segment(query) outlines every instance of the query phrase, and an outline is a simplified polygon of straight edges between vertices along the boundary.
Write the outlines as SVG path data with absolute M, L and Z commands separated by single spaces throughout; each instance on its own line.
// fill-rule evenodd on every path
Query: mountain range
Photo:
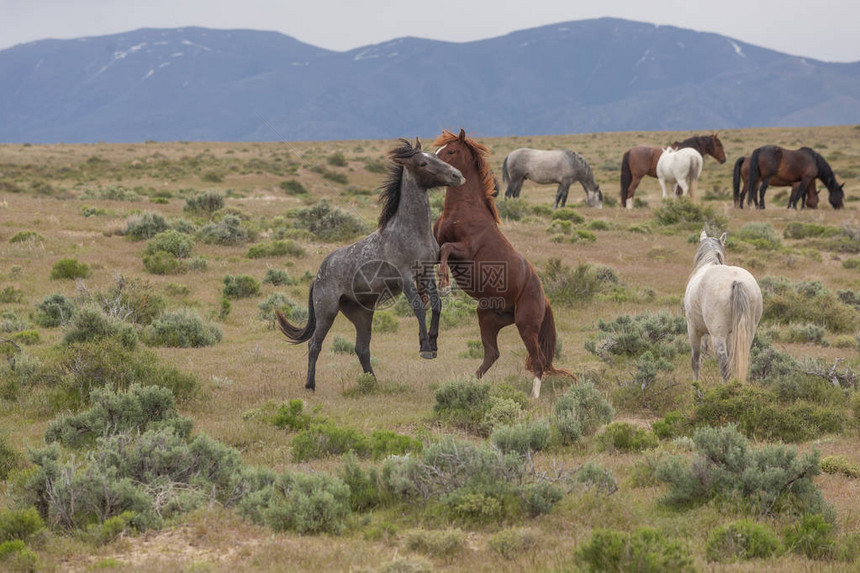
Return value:
M 748 127 L 860 124 L 860 63 L 828 63 L 773 51 L 716 34 L 603 17 L 544 26 L 479 41 L 455 43 L 407 37 L 341 52 L 319 48 L 275 32 L 194 28 L 142 29 L 121 34 L 65 40 L 41 40 L 0 50 L 0 142 L 116 142 L 154 140 L 301 140 L 372 139 L 438 134 L 441 128 L 462 128 L 481 136 L 533 135 L 634 130 L 706 130 Z

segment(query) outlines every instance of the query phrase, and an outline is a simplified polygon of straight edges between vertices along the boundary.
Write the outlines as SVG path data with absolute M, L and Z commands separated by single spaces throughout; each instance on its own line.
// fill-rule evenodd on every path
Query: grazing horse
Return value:
M 531 264 L 517 252 L 499 229 L 499 215 L 492 197 L 493 181 L 486 157 L 488 148 L 465 135 L 462 129 L 458 136 L 445 130 L 433 144 L 439 146 L 436 156 L 460 170 L 466 178 L 466 184 L 461 188 L 447 187 L 442 215 L 434 224 L 434 234 L 440 246 L 440 289 L 449 288 L 449 266 L 459 287 L 478 302 L 477 312 L 484 352 L 483 360 L 475 375 L 480 379 L 499 357 L 498 332 L 505 326 L 515 324 L 528 352 L 525 367 L 534 374 L 532 396 L 538 398 L 543 374 L 558 374 L 572 376 L 569 372 L 553 367 L 556 339 L 556 330 L 552 311 L 537 274 Z
M 844 183 L 839 185 L 832 169 L 824 158 L 809 147 L 803 147 L 797 150 L 789 150 L 773 145 L 766 145 L 753 151 L 750 157 L 747 184 L 749 191 L 748 203 L 754 202 L 759 209 L 765 209 L 764 197 L 768 186 L 773 182 L 778 181 L 785 185 L 800 183 L 789 198 L 789 207 L 796 207 L 801 194 L 816 178 L 821 180 L 829 191 L 828 199 L 834 209 L 844 208 Z
M 733 171 L 733 202 L 735 207 L 742 209 L 745 197 L 748 191 L 748 180 L 749 164 L 748 157 L 741 157 L 736 160 Z M 819 192 L 814 179 L 810 181 L 804 194 L 800 188 L 801 182 L 792 183 L 783 181 L 775 177 L 770 179 L 770 185 L 777 186 L 792 186 L 792 191 L 790 197 L 800 197 L 801 203 L 801 208 L 817 209 L 819 201 Z
M 689 340 L 692 352 L 691 363 L 694 379 L 698 381 L 702 337 L 707 333 L 713 342 L 722 379 L 727 381 L 732 375 L 743 383 L 748 378 L 751 345 L 763 310 L 762 294 L 754 277 L 745 269 L 725 264 L 725 233 L 719 239 L 708 237 L 706 230 L 702 230 L 693 269 L 686 288 L 683 305 L 686 317 Z
M 324 259 L 310 288 L 308 303 L 308 320 L 304 328 L 292 325 L 280 311 L 275 312 L 280 329 L 293 344 L 309 341 L 306 389 L 315 390 L 315 367 L 322 344 L 338 312 L 342 312 L 355 326 L 356 334 L 355 350 L 364 372 L 373 374 L 370 358 L 370 341 L 374 310 L 380 304 L 391 302 L 402 292 L 406 295 L 418 320 L 421 358 L 435 358 L 439 316 L 442 307 L 431 271 L 440 251 L 432 232 L 431 215 L 427 190 L 439 186 L 457 187 L 465 181 L 461 172 L 430 154 L 423 152 L 419 139 L 414 147 L 406 140 L 401 140 L 402 144 L 389 152 L 390 163 L 380 199 L 383 204 L 376 231 L 355 243 L 335 250 Z M 425 323 L 425 306 L 421 293 L 429 295 L 432 313 L 429 335 Z
M 656 167 L 663 150 L 659 147 L 641 146 L 636 146 L 626 151 L 623 157 L 621 168 L 621 207 L 632 209 L 634 194 L 643 177 L 647 175 L 657 178 Z M 682 141 L 673 143 L 671 147 L 675 149 L 690 148 L 696 149 L 702 156 L 711 155 L 721 164 L 725 163 L 726 155 L 717 133 L 706 136 L 694 136 Z
M 667 183 L 671 184 L 670 190 L 674 190 L 676 183 L 680 190 L 680 195 L 685 195 L 689 193 L 690 199 L 694 199 L 697 187 L 697 182 L 702 170 L 703 158 L 696 150 L 691 148 L 675 149 L 667 147 L 660 156 L 656 170 L 662 193 L 663 199 L 667 199 Z
M 539 150 L 527 148 L 519 148 L 506 155 L 502 165 L 503 184 L 509 182 L 505 195 L 506 198 L 519 197 L 524 180 L 529 179 L 538 184 L 558 183 L 554 208 L 565 207 L 570 186 L 574 181 L 579 181 L 586 193 L 586 204 L 592 207 L 602 207 L 602 193 L 594 178 L 593 172 L 590 166 L 580 154 L 567 150 Z

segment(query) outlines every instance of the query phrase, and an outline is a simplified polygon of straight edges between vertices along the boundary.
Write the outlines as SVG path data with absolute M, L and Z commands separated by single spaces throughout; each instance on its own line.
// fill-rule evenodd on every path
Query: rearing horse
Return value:
M 636 146 L 627 151 L 623 156 L 621 168 L 621 208 L 633 209 L 633 197 L 638 186 L 644 176 L 657 177 L 657 164 L 663 151 L 660 147 Z M 705 136 L 694 136 L 682 141 L 671 144 L 674 149 L 692 148 L 699 152 L 703 157 L 707 154 L 712 156 L 721 164 L 725 163 L 726 155 L 717 133 Z
M 515 324 L 528 352 L 525 366 L 534 374 L 532 397 L 539 398 L 542 376 L 548 374 L 574 375 L 552 366 L 557 335 L 552 311 L 537 274 L 531 264 L 517 252 L 498 227 L 499 217 L 493 197 L 493 179 L 486 157 L 488 148 L 466 136 L 461 129 L 458 136 L 445 130 L 434 142 L 437 157 L 459 170 L 467 180 L 463 187 L 447 187 L 442 215 L 434 224 L 434 234 L 440 246 L 440 289 L 449 288 L 449 265 L 459 287 L 478 302 L 477 312 L 484 352 L 483 361 L 475 375 L 480 379 L 499 357 L 498 332 L 507 325 Z

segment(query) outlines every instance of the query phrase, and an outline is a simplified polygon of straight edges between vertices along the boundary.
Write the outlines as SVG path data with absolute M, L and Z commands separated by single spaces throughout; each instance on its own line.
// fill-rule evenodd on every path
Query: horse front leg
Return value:
M 403 287 L 403 292 L 411 306 L 415 316 L 418 321 L 419 333 L 419 340 L 420 348 L 419 353 L 422 358 L 428 359 L 435 358 L 436 354 L 431 348 L 426 325 L 426 313 L 423 300 L 414 282 L 414 276 L 410 273 L 402 275 Z
M 468 259 L 468 249 L 465 243 L 461 242 L 449 242 L 441 245 L 440 249 L 439 287 L 441 296 L 448 296 L 451 291 L 448 260 L 452 254 L 458 259 Z

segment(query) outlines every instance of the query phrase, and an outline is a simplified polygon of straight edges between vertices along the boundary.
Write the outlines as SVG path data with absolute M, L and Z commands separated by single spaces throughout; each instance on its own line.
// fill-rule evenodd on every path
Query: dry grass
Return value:
M 54 196 L 0 191 L 0 288 L 11 284 L 25 292 L 25 301 L 1 307 L 26 316 L 45 295 L 56 292 L 74 296 L 75 282 L 48 280 L 53 262 L 72 256 L 94 269 L 86 284 L 92 292 L 110 286 L 118 274 L 147 279 L 171 306 L 190 305 L 204 316 L 217 315 L 223 275 L 249 274 L 261 280 L 268 266 L 281 268 L 282 260 L 246 259 L 247 248 L 197 244 L 196 254 L 208 258 L 208 270 L 173 276 L 147 275 L 140 260 L 144 244 L 115 235 L 128 215 L 145 210 L 156 210 L 169 219 L 183 217 L 184 196 L 213 188 L 227 194 L 226 203 L 254 219 L 278 216 L 323 198 L 372 222 L 377 217 L 376 196 L 346 193 L 347 187 L 324 179 L 309 168 L 321 164 L 347 175 L 352 189 L 373 190 L 382 177 L 365 169 L 365 161 L 380 159 L 391 143 L 384 140 L 322 143 L 190 143 L 0 146 L 0 172 L 23 185 L 35 180 L 50 182 Z M 306 346 L 289 346 L 280 334 L 259 319 L 257 304 L 274 292 L 284 292 L 295 301 L 307 302 L 307 284 L 285 287 L 264 286 L 260 297 L 234 301 L 231 314 L 219 324 L 225 336 L 218 346 L 195 349 L 156 349 L 161 358 L 199 376 L 204 391 L 182 412 L 195 420 L 195 428 L 242 450 L 246 462 L 281 469 L 290 467 L 290 434 L 242 417 L 242 413 L 268 402 L 300 398 L 339 423 L 363 429 L 386 428 L 413 435 L 433 435 L 448 431 L 432 422 L 433 387 L 475 371 L 480 360 L 458 357 L 468 341 L 480 339 L 475 319 L 442 330 L 436 361 L 419 359 L 415 318 L 401 318 L 397 334 L 375 334 L 371 347 L 380 381 L 404 385 L 402 392 L 345 398 L 360 369 L 355 356 L 331 353 L 328 346 L 336 333 L 353 340 L 353 328 L 343 316 L 336 321 L 317 366 L 317 393 L 305 392 Z M 324 570 L 372 571 L 398 559 L 427 560 L 408 551 L 399 539 L 365 541 L 360 524 L 344 537 L 301 537 L 254 526 L 223 509 L 197 512 L 166 530 L 123 539 L 98 549 L 53 537 L 40 552 L 43 566 L 54 569 L 87 570 L 112 564 L 129 571 L 232 570 L 285 571 Z M 501 223 L 504 234 L 539 270 L 554 256 L 572 267 L 583 261 L 611 266 L 626 285 L 655 292 L 652 302 L 599 302 L 554 310 L 564 349 L 560 365 L 582 371 L 600 371 L 605 365 L 582 348 L 599 319 L 662 309 L 677 315 L 695 249 L 686 239 L 692 231 L 632 233 L 625 229 L 651 222 L 660 197 L 657 181 L 649 178 L 636 193 L 651 207 L 633 210 L 576 208 L 588 221 L 606 219 L 614 230 L 595 231 L 597 242 L 554 243 L 545 229 L 549 220 L 534 217 Z M 551 457 L 570 468 L 594 458 L 614 472 L 621 489 L 608 499 L 591 493 L 568 495 L 552 513 L 527 523 L 543 533 L 537 550 L 508 561 L 489 548 L 488 539 L 498 528 L 484 527 L 468 532 L 467 548 L 455 561 L 431 561 L 435 569 L 453 571 L 563 570 L 573 566 L 572 555 L 594 527 L 632 528 L 649 524 L 692 543 L 700 569 L 738 571 L 849 570 L 849 565 L 816 563 L 793 555 L 756 563 L 714 566 L 704 563 L 703 548 L 709 530 L 732 519 L 709 506 L 678 514 L 655 504 L 663 489 L 630 487 L 629 477 L 640 454 L 598 454 L 585 445 L 560 454 L 539 455 L 538 463 L 548 465 Z M 731 130 L 720 133 L 729 158 L 723 166 L 708 158 L 699 190 L 730 190 L 733 159 L 765 143 L 817 148 L 832 164 L 849 197 L 860 197 L 860 128 L 854 127 Z M 620 158 L 626 148 L 641 143 L 666 144 L 694 132 L 633 133 L 487 139 L 497 175 L 506 152 L 521 146 L 574 149 L 590 161 L 605 195 L 617 196 Z M 860 288 L 860 276 L 827 252 L 819 260 L 798 254 L 758 253 L 749 248 L 728 254 L 730 263 L 748 265 L 756 276 L 783 275 L 793 280 L 819 279 L 830 289 Z M 860 225 L 858 202 L 847 202 L 845 211 L 832 211 L 823 192 L 819 211 L 790 211 L 769 191 L 767 211 L 734 210 L 729 201 L 708 202 L 728 217 L 730 234 L 751 222 L 769 222 L 780 234 L 789 221 Z M 860 481 L 824 474 L 815 480 L 836 509 L 841 532 L 860 532 Z M 0 401 L 0 428 L 18 448 L 39 446 L 49 420 Z M 507 328 L 500 335 L 501 358 L 487 375 L 492 382 L 518 376 L 529 387 L 523 368 L 524 350 L 515 329 Z M 141 187 L 145 195 L 171 192 L 167 204 L 81 199 L 86 190 L 112 186 Z M 853 431 L 817 442 L 822 455 L 840 454 L 859 462 L 860 441 Z M 334 245 L 302 241 L 309 254 L 286 269 L 293 278 L 315 270 Z M 859 362 L 856 350 L 781 343 L 791 354 Z M 521 194 L 530 205 L 551 205 L 556 187 L 526 184 Z M 568 382 L 552 382 L 532 411 L 547 414 Z M 674 376 L 682 385 L 681 394 L 692 396 L 687 355 L 676 359 Z M 278 184 L 295 177 L 310 190 L 310 198 L 287 195 Z M 11 236 L 28 229 L 42 234 L 43 243 L 9 244 Z M 620 418 L 645 427 L 657 416 L 654 412 L 625 412 Z M 703 386 L 719 384 L 715 361 L 704 363 Z M 339 459 L 305 463 L 302 467 L 329 472 L 340 466 Z M 336 150 L 346 155 L 348 167 L 329 167 L 325 158 Z M 179 298 L 164 294 L 169 283 L 185 284 L 191 293 Z M 42 330 L 42 346 L 56 343 L 63 334 L 59 329 Z M 205 182 L 201 175 L 214 169 L 224 177 L 220 183 Z M 83 218 L 82 206 L 102 208 L 106 214 Z M 382 513 L 369 518 L 372 524 L 399 518 Z M 570 195 L 572 203 L 585 199 L 576 185 Z M 280 172 L 281 166 L 296 164 L 295 173 Z

